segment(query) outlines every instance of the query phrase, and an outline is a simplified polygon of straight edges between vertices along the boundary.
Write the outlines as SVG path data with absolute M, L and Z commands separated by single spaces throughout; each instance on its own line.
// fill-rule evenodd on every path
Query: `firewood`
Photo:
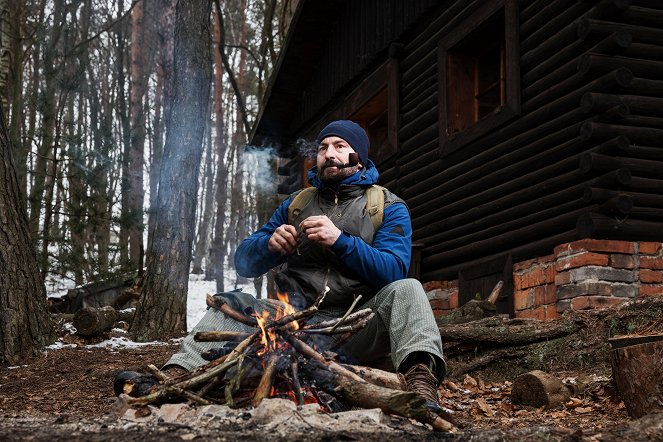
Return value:
M 292 388 L 295 394 L 297 401 L 298 406 L 304 405 L 305 401 L 302 391 L 301 384 L 299 380 L 298 369 L 298 365 L 297 358 L 293 355 L 291 355 L 291 362 L 292 384 Z
M 329 320 L 314 324 L 308 324 L 302 327 L 303 330 L 314 328 L 318 329 L 332 327 L 341 322 L 342 317 Z M 346 317 L 342 322 L 345 323 L 352 323 L 366 316 L 370 315 L 373 311 L 369 308 L 365 308 L 367 309 L 362 309 L 355 312 Z
M 343 367 L 356 374 L 369 383 L 379 386 L 396 390 L 406 390 L 406 387 L 397 374 L 374 368 L 347 364 L 341 364 Z
M 269 397 L 269 395 L 273 385 L 276 372 L 276 366 L 279 358 L 276 354 L 271 354 L 268 359 L 259 384 L 255 391 L 255 393 L 251 404 L 256 407 L 261 403 L 263 399 Z
M 194 340 L 200 342 L 219 342 L 230 341 L 235 342 L 242 341 L 252 334 L 251 333 L 228 331 L 203 331 L 197 332 L 194 336 Z
M 337 385 L 338 390 L 350 404 L 366 408 L 379 408 L 388 413 L 415 419 L 421 422 L 429 424 L 435 429 L 440 431 L 451 432 L 457 430 L 454 425 L 426 409 L 424 405 L 426 401 L 415 393 L 394 390 L 370 384 L 354 373 L 335 362 L 327 360 L 319 353 L 307 344 L 293 336 L 281 334 L 299 353 L 329 370 L 313 370 L 311 374 L 319 379 L 323 385 L 331 380 L 333 384 Z
M 220 311 L 229 317 L 241 323 L 255 327 L 258 324 L 256 319 L 253 317 L 245 315 L 233 309 L 224 299 L 220 297 L 207 294 L 206 298 L 206 302 L 208 306 Z

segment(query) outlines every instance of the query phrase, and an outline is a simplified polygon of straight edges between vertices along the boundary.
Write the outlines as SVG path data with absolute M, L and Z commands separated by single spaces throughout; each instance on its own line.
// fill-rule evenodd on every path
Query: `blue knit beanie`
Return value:
M 364 165 L 366 165 L 368 160 L 369 140 L 367 135 L 363 128 L 353 121 L 347 120 L 338 120 L 330 123 L 324 128 L 322 130 L 317 137 L 316 142 L 317 146 L 325 138 L 331 136 L 336 136 L 341 138 L 348 142 L 353 149 L 357 152 L 360 162 Z

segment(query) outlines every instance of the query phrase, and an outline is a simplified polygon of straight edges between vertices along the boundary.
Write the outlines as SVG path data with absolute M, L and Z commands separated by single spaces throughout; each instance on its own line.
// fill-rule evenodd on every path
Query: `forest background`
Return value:
M 10 183 L 14 172 L 18 189 L 18 219 L 23 209 L 37 268 L 37 287 L 45 281 L 66 278 L 77 284 L 128 276 L 143 276 L 143 302 L 131 328 L 135 339 L 146 340 L 186 331 L 186 281 L 190 271 L 216 281 L 216 291 L 230 290 L 249 281 L 239 279 L 232 270 L 233 252 L 239 241 L 264 221 L 278 202 L 275 187 L 276 160 L 265 149 L 253 149 L 247 144 L 297 0 L 209 0 L 190 2 L 171 0 L 0 0 L 0 96 L 3 118 L 3 146 L 9 149 L 14 165 L 5 182 Z M 45 304 L 43 289 L 36 292 L 14 293 L 0 303 L 0 311 L 12 304 L 11 297 L 26 308 L 19 318 Z M 47 340 L 49 327 L 27 330 L 33 341 Z M 24 352 L 17 343 L 16 352 L 3 348 L 5 362 Z M 5 342 L 20 339 L 8 329 L 0 330 Z M 7 262 L 0 272 L 27 271 L 25 263 L 13 269 Z M 265 292 L 262 277 L 254 280 L 257 295 Z M 149 267 L 150 258 L 167 268 Z M 140 310 L 156 311 L 140 320 Z M 195 216 L 195 222 L 187 222 L 187 215 Z M 161 306 L 152 310 L 148 302 Z M 176 224 L 162 226 L 176 218 Z M 36 303 L 24 301 L 36 296 Z M 1 215 L 11 217 L 10 209 Z

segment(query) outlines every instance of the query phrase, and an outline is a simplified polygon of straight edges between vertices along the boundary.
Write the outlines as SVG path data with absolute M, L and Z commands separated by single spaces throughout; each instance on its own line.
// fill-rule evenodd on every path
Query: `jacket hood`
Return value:
M 354 174 L 346 178 L 338 184 L 341 185 L 350 185 L 369 186 L 377 183 L 379 177 L 379 173 L 374 163 L 369 159 L 364 167 Z M 320 179 L 317 166 L 313 166 L 308 172 L 307 177 L 309 183 L 313 186 L 319 189 L 337 187 L 331 183 L 328 183 Z

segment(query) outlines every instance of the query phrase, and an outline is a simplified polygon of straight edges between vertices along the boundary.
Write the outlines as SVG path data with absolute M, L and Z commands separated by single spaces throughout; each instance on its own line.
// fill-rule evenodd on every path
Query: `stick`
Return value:
M 502 291 L 503 286 L 503 282 L 501 279 L 495 286 L 486 300 L 492 304 L 496 304 L 497 301 Z
M 200 342 L 215 342 L 228 341 L 237 342 L 241 341 L 245 339 L 251 335 L 251 333 L 242 332 L 226 331 L 203 331 L 197 332 L 194 336 L 194 340 Z
M 330 320 L 318 323 L 305 325 L 302 329 L 316 329 L 332 327 L 338 323 L 342 318 L 335 318 Z M 368 308 L 366 309 L 358 310 L 357 312 L 353 313 L 346 318 L 344 322 L 346 323 L 350 323 L 360 319 L 372 313 L 372 309 Z
M 280 357 L 272 353 L 269 357 L 258 387 L 257 387 L 251 404 L 256 408 L 262 401 L 262 400 L 269 397 L 274 381 L 276 373 L 276 366 L 279 358 Z
M 375 316 L 372 312 L 370 315 L 365 317 L 353 324 L 348 325 L 340 327 L 337 326 L 341 323 L 338 323 L 332 327 L 320 329 L 305 329 L 301 330 L 301 333 L 312 334 L 322 334 L 329 335 L 349 333 L 351 334 L 356 332 L 364 328 L 370 320 Z
M 152 364 L 148 364 L 147 367 L 148 371 L 159 380 L 159 381 L 164 382 L 172 378 L 166 375 L 154 365 Z
M 223 373 L 230 368 L 238 363 L 238 358 L 259 334 L 258 331 L 243 341 L 230 353 L 226 357 L 224 362 L 190 378 L 170 385 L 164 385 L 156 391 L 145 396 L 127 399 L 128 405 L 146 405 L 166 398 L 173 395 L 179 395 L 180 390 L 184 390 L 195 387 L 206 381 Z
M 360 293 L 353 301 L 353 302 L 342 318 L 341 318 L 339 322 L 331 328 L 330 333 L 334 331 L 337 327 L 347 319 L 358 302 L 362 297 Z
M 211 295 L 207 294 L 206 299 L 206 304 L 210 307 L 214 308 L 220 311 L 229 317 L 237 321 L 253 327 L 257 327 L 257 320 L 253 317 L 248 316 L 233 309 L 223 298 L 219 297 L 215 297 Z
M 297 401 L 298 406 L 304 405 L 305 401 L 302 391 L 301 383 L 300 383 L 298 375 L 298 365 L 296 357 L 294 354 L 291 354 L 291 365 L 293 388 Z

